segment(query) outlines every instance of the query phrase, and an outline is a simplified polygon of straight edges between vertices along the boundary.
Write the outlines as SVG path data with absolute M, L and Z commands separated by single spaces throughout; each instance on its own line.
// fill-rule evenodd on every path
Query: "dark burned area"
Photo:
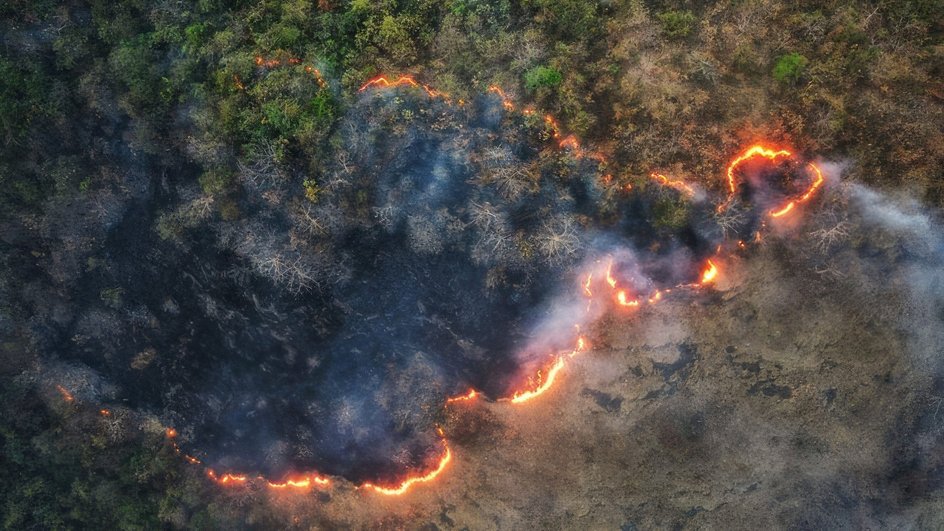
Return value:
M 53 287 L 71 307 L 69 318 L 37 317 L 32 334 L 49 360 L 91 367 L 116 389 L 98 400 L 157 414 L 164 424 L 177 428 L 181 449 L 212 467 L 281 477 L 292 471 L 315 470 L 356 481 L 391 481 L 408 469 L 423 467 L 440 448 L 435 431 L 445 398 L 475 387 L 491 398 L 505 397 L 554 352 L 571 348 L 571 330 L 537 341 L 533 334 L 557 302 L 572 295 L 579 265 L 615 249 L 636 249 L 635 264 L 616 264 L 647 279 L 640 292 L 696 281 L 700 264 L 722 241 L 710 200 L 690 204 L 685 224 L 667 227 L 653 222 L 659 201 L 679 201 L 676 191 L 656 186 L 628 194 L 602 185 L 597 161 L 577 157 L 540 140 L 541 125 L 502 111 L 498 102 L 487 95 L 461 109 L 402 90 L 363 95 L 341 126 L 345 159 L 321 176 L 317 201 L 305 201 L 301 175 L 280 175 L 244 180 L 235 202 L 241 214 L 235 222 L 211 214 L 170 238 L 155 229 L 168 215 L 184 210 L 195 192 L 184 185 L 184 174 L 152 177 L 144 192 L 130 202 L 98 248 L 82 259 L 108 266 L 90 268 L 76 281 Z M 738 234 L 754 231 L 757 215 L 737 226 Z M 274 275 L 273 256 L 282 264 Z

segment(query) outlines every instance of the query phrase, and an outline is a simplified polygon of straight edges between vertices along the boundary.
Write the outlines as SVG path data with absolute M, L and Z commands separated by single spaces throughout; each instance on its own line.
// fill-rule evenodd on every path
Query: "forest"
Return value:
M 273 510 L 263 489 L 222 490 L 189 460 L 276 479 L 303 467 L 358 485 L 393 485 L 404 470 L 422 469 L 441 448 L 435 427 L 457 423 L 438 404 L 473 387 L 492 399 L 510 395 L 516 374 L 539 368 L 529 351 L 570 349 L 571 336 L 548 334 L 535 346 L 531 332 L 547 313 L 573 305 L 560 286 L 598 252 L 610 253 L 625 276 L 645 280 L 648 298 L 702 278 L 702 265 L 728 240 L 741 242 L 760 234 L 766 201 L 804 193 L 785 181 L 776 189 L 736 200 L 744 215 L 723 215 L 712 201 L 728 193 L 722 170 L 748 146 L 765 142 L 841 166 L 843 180 L 913 197 L 925 209 L 944 207 L 944 4 L 936 0 L 719 1 L 591 0 L 10 0 L 0 5 L 0 487 L 0 512 L 4 529 L 422 528 L 410 518 L 359 525 L 335 516 L 292 518 L 296 508 Z M 821 215 L 818 240 L 824 250 L 846 236 L 849 223 Z M 645 252 L 623 260 L 615 249 L 624 243 Z M 687 183 L 686 188 L 661 186 L 654 174 Z M 776 169 L 790 176 L 808 174 L 800 164 Z M 940 495 L 939 472 L 921 487 Z M 334 493 L 314 491 L 314 503 L 328 503 Z

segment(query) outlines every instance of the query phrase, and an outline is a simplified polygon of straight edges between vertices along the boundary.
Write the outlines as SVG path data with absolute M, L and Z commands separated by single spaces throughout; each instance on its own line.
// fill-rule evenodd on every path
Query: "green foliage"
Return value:
M 652 222 L 658 228 L 672 230 L 678 229 L 686 226 L 689 220 L 690 213 L 688 205 L 684 200 L 667 196 L 661 197 L 655 202 L 653 207 Z
M 793 52 L 782 56 L 778 59 L 773 70 L 773 75 L 776 80 L 783 83 L 795 83 L 799 80 L 808 64 L 809 60 L 804 56 L 796 52 Z
M 199 183 L 204 193 L 210 195 L 219 195 L 225 193 L 229 188 L 233 182 L 233 173 L 231 169 L 220 167 L 214 167 L 202 173 L 199 178 Z
M 696 19 L 695 15 L 690 10 L 670 10 L 658 14 L 656 17 L 662 27 L 664 34 L 670 38 L 683 38 L 688 36 L 692 33 Z
M 553 68 L 545 66 L 538 66 L 526 72 L 524 77 L 525 81 L 525 86 L 531 91 L 544 87 L 556 87 L 560 85 L 562 81 L 562 73 Z

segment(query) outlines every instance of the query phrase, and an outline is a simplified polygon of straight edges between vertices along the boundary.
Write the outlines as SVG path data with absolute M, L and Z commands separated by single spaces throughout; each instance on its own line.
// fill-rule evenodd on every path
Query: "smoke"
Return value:
M 763 212 L 804 188 L 808 176 L 798 163 L 747 167 L 736 199 L 721 213 L 702 193 L 688 194 L 685 186 L 652 185 L 631 194 L 605 179 L 601 160 L 545 143 L 546 122 L 502 111 L 502 101 L 490 93 L 460 107 L 407 90 L 366 92 L 354 101 L 332 141 L 336 159 L 323 161 L 317 176 L 280 165 L 275 147 L 261 142 L 238 171 L 240 193 L 224 198 L 206 196 L 186 185 L 171 186 L 154 178 L 149 189 L 120 197 L 105 194 L 109 211 L 83 248 L 62 245 L 57 231 L 46 231 L 46 243 L 68 255 L 43 266 L 48 277 L 18 294 L 32 303 L 31 339 L 45 358 L 95 374 L 111 391 L 96 393 L 104 384 L 82 387 L 81 400 L 97 399 L 154 414 L 178 431 L 180 448 L 212 467 L 280 477 L 291 471 L 314 470 L 359 481 L 390 482 L 406 470 L 423 466 L 440 446 L 435 432 L 445 398 L 475 388 L 491 398 L 508 397 L 553 356 L 574 348 L 574 340 L 614 304 L 635 305 L 662 297 L 671 287 L 698 283 L 704 262 L 722 247 L 762 229 Z M 75 228 L 61 208 L 47 211 L 47 226 Z M 587 290 L 608 290 L 604 299 L 584 296 Z M 49 372 L 46 381 L 64 386 L 60 373 Z

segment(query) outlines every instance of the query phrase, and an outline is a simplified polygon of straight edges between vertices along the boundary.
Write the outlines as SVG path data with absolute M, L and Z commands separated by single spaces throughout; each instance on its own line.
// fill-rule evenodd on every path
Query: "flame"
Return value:
M 177 430 L 171 427 L 167 427 L 165 430 L 165 434 L 167 438 L 175 438 L 178 434 Z
M 449 96 L 445 93 L 436 90 L 427 85 L 419 83 L 411 76 L 400 76 L 396 79 L 392 81 L 388 80 L 386 76 L 379 76 L 366 81 L 357 91 L 362 92 L 372 87 L 391 88 L 403 86 L 407 86 L 416 88 L 420 88 L 427 93 L 427 95 L 433 98 L 442 98 L 449 101 Z
M 212 469 L 208 469 L 207 474 L 211 479 L 219 484 L 224 485 L 243 484 L 248 481 L 248 477 L 245 475 L 228 473 L 218 476 Z
M 617 293 L 617 302 L 620 306 L 629 307 L 638 307 L 640 303 L 637 299 L 629 300 L 627 292 L 624 290 L 619 290 Z
M 313 485 L 324 486 L 329 486 L 331 482 L 329 478 L 315 475 L 311 476 L 304 476 L 299 478 L 291 479 L 291 478 L 279 483 L 268 481 L 266 482 L 269 487 L 277 489 L 284 489 L 289 487 L 303 489 L 309 488 Z
M 202 462 L 198 459 L 197 458 L 190 455 L 184 454 L 183 457 L 185 460 L 192 464 L 201 464 Z
M 510 400 L 511 402 L 516 404 L 528 401 L 546 392 L 553 384 L 559 371 L 564 367 L 565 363 L 564 358 L 559 356 L 554 364 L 548 369 L 546 377 L 542 377 L 541 371 L 537 373 L 537 379 L 539 383 L 537 387 L 533 389 L 525 391 L 516 391 Z
M 111 416 L 111 411 L 107 409 L 104 408 L 99 410 L 99 414 L 104 417 Z
M 592 278 L 592 273 L 590 273 L 587 277 L 585 283 L 583 284 L 584 290 L 584 294 L 588 297 L 592 297 L 593 295 L 591 288 Z
M 737 168 L 746 161 L 754 157 L 760 156 L 768 159 L 772 161 L 781 156 L 790 156 L 793 154 L 786 150 L 775 150 L 772 148 L 768 148 L 762 145 L 754 145 L 737 157 L 728 165 L 727 174 L 729 193 L 733 196 L 737 190 L 736 180 L 734 175 Z
M 689 185 L 683 181 L 679 180 L 671 180 L 663 174 L 653 173 L 649 176 L 654 180 L 687 196 L 692 197 L 696 195 L 695 190 Z
M 62 397 L 64 401 L 69 402 L 73 402 L 75 399 L 73 395 L 65 388 L 62 386 L 57 384 L 55 387 Z
M 780 208 L 769 212 L 771 218 L 778 218 L 783 216 L 792 211 L 796 205 L 801 204 L 809 200 L 816 191 L 822 186 L 824 179 L 820 169 L 814 163 L 809 163 L 808 166 L 814 173 L 815 177 L 810 186 L 800 198 L 790 201 Z
M 506 110 L 511 111 L 515 111 L 515 105 L 511 100 L 499 86 L 495 85 L 490 85 L 487 90 L 490 92 L 493 92 L 497 94 L 501 100 L 503 106 Z
M 702 274 L 701 279 L 701 284 L 706 284 L 712 282 L 716 277 L 719 271 L 718 267 L 710 258 L 707 262 L 706 267 Z
M 413 485 L 432 481 L 441 474 L 453 457 L 451 451 L 444 441 L 444 446 L 445 450 L 443 455 L 440 459 L 437 467 L 424 475 L 408 477 L 395 487 L 385 487 L 367 483 L 361 485 L 361 488 L 371 489 L 382 494 L 389 495 L 401 495 L 408 491 Z
M 466 394 L 453 397 L 447 398 L 446 402 L 447 404 L 452 403 L 463 401 L 469 401 L 473 400 L 478 396 L 478 392 L 474 389 L 470 389 Z
M 612 276 L 612 272 L 613 260 L 611 259 L 608 264 L 606 272 L 606 280 L 608 284 L 609 284 L 611 288 L 615 288 L 617 283 L 616 279 Z

